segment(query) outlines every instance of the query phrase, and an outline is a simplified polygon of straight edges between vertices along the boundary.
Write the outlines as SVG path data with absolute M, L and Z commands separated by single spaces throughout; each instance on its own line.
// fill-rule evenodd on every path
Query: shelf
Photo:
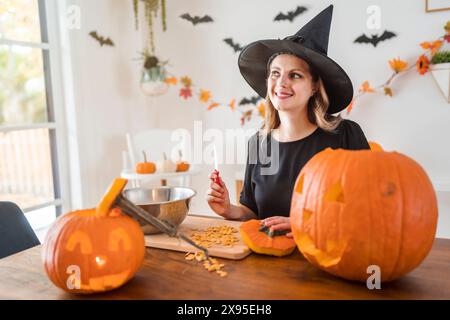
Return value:
M 157 172 L 150 174 L 139 174 L 134 172 L 134 170 L 130 169 L 123 170 L 121 173 L 121 177 L 125 179 L 132 180 L 156 180 L 165 179 L 178 178 L 195 175 L 199 174 L 201 172 L 200 168 L 193 166 L 188 171 L 182 172 L 177 172 L 165 173 Z

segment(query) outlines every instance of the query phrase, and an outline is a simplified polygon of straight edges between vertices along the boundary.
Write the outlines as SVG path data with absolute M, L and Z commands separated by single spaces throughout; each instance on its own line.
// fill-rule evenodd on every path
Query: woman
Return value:
M 274 230 L 286 230 L 288 236 L 292 236 L 289 215 L 292 193 L 297 176 L 307 161 L 317 153 L 327 148 L 362 149 L 369 149 L 369 145 L 359 125 L 354 122 L 331 115 L 347 108 L 353 96 L 353 87 L 350 79 L 338 64 L 327 57 L 328 42 L 333 6 L 329 6 L 295 34 L 282 40 L 263 40 L 252 43 L 243 49 L 239 58 L 240 71 L 247 82 L 260 96 L 266 99 L 266 114 L 263 133 L 254 135 L 249 142 L 249 156 L 247 162 L 243 189 L 238 206 L 230 204 L 228 189 L 223 181 L 218 184 L 214 183 L 215 173 L 209 175 L 212 181 L 207 193 L 207 202 L 214 212 L 228 219 L 248 220 L 253 218 L 262 220 L 262 223 Z M 260 152 L 270 154 L 271 164 L 276 163 L 276 170 L 269 173 L 263 173 L 270 166 L 259 158 Z

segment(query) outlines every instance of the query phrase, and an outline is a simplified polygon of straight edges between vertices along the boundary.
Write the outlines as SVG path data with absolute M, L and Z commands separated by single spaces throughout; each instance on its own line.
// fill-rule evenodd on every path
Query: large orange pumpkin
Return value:
M 291 204 L 291 225 L 294 237 L 298 247 L 308 261 L 314 265 L 332 274 L 351 280 L 366 281 L 369 276 L 368 267 L 372 265 L 379 266 L 381 273 L 381 281 L 388 281 L 398 278 L 417 267 L 428 254 L 434 241 L 438 216 L 436 195 L 429 179 L 421 166 L 407 156 L 394 152 L 372 152 L 368 150 L 352 151 L 326 149 L 313 157 L 302 169 L 296 181 Z
M 98 216 L 95 209 L 88 209 L 71 212 L 60 216 L 50 229 L 45 239 L 42 254 L 45 269 L 51 281 L 58 287 L 70 293 L 91 293 L 107 291 L 121 286 L 133 277 L 143 262 L 145 251 L 144 235 L 138 223 L 131 218 L 121 213 L 119 209 L 113 209 L 108 216 Z

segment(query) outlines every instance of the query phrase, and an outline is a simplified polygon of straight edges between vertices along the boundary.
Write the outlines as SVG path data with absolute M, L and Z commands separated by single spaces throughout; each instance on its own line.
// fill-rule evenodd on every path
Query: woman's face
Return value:
M 295 56 L 288 54 L 281 54 L 274 58 L 270 66 L 267 86 L 268 88 L 268 95 L 275 109 L 282 111 L 292 111 L 301 108 L 306 108 L 309 98 L 313 95 L 314 85 L 308 64 L 303 60 Z

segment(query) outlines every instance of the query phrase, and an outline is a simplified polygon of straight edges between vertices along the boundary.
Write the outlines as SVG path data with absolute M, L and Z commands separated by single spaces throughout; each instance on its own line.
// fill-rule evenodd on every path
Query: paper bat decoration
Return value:
M 354 40 L 354 43 L 369 43 L 376 47 L 378 43 L 392 38 L 397 36 L 396 35 L 396 34 L 390 31 L 385 30 L 381 36 L 375 35 L 371 35 L 371 37 L 369 37 L 364 34 L 360 36 Z
M 108 37 L 109 38 L 102 37 L 104 36 L 99 36 L 96 31 L 93 31 L 88 34 L 100 43 L 99 44 L 102 46 L 105 45 L 110 46 L 114 46 L 114 44 L 112 40 Z
M 299 15 L 306 11 L 307 9 L 306 7 L 302 6 L 297 6 L 297 8 L 293 11 L 289 11 L 286 13 L 284 13 L 280 12 L 274 19 L 274 21 L 279 21 L 288 20 L 291 22 Z
M 231 46 L 234 50 L 236 52 L 238 52 L 242 50 L 244 48 L 239 45 L 239 44 L 234 42 L 232 38 L 228 38 L 224 39 L 224 42 Z
M 239 103 L 240 107 L 242 105 L 250 104 L 254 104 L 254 105 L 262 98 L 258 96 L 254 96 L 248 99 L 249 98 L 243 98 Z
M 214 21 L 210 16 L 206 15 L 202 17 L 196 16 L 192 17 L 189 13 L 186 13 L 180 16 L 181 18 L 191 22 L 195 27 L 196 24 L 203 23 L 212 22 Z

